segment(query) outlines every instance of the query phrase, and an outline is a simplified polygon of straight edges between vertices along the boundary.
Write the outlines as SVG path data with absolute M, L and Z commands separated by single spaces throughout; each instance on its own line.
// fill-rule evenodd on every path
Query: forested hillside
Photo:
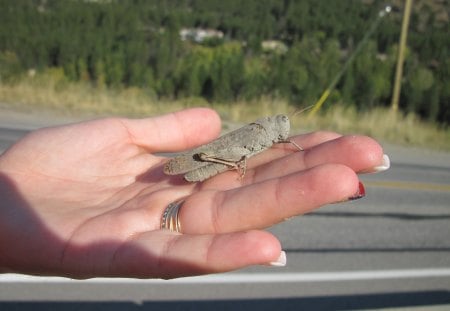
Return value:
M 315 102 L 355 49 L 386 4 L 385 1 L 363 0 L 328 1 L 324 0 L 167 0 L 102 1 L 47 0 L 0 0 L 0 83 L 13 83 L 23 75 L 59 67 L 69 81 L 84 81 L 101 88 L 141 87 L 157 98 L 201 97 L 214 102 L 229 102 L 270 97 L 286 99 L 294 105 L 310 105 Z M 415 0 L 410 26 L 400 105 L 404 112 L 414 112 L 427 119 L 445 124 L 450 123 L 450 63 L 449 0 Z M 396 0 L 392 2 L 393 12 L 382 19 L 378 28 L 344 75 L 326 103 L 352 105 L 364 110 L 390 104 L 404 1 Z

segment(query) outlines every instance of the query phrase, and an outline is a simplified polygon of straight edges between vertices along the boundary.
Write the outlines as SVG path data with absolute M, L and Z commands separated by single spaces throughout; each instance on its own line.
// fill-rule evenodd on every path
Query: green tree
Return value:
M 4 52 L 0 52 L 0 83 L 10 81 L 12 81 L 19 77 L 22 71 L 22 68 L 18 58 L 16 54 L 12 52 L 6 51 Z
M 258 58 L 254 57 L 246 60 L 244 68 L 245 72 L 244 73 L 243 83 L 241 92 L 241 96 L 245 99 L 249 100 L 254 99 L 258 99 L 267 94 L 268 90 L 268 83 L 267 78 L 269 74 L 268 71 L 268 66 L 266 62 L 264 62 L 262 58 Z

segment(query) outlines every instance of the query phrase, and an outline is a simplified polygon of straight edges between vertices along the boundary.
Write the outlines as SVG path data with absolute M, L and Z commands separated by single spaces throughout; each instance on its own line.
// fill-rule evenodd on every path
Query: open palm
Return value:
M 295 141 L 307 150 L 300 153 L 285 145 L 276 147 L 250 160 L 246 175 L 242 180 L 235 171 L 230 171 L 198 184 L 186 183 L 181 176 L 165 176 L 162 167 L 167 158 L 157 153 L 181 151 L 209 141 L 217 136 L 220 130 L 220 120 L 214 111 L 207 109 L 190 109 L 156 118 L 134 120 L 122 118 L 103 119 L 59 127 L 42 129 L 31 133 L 19 141 L 0 157 L 0 216 L 0 270 L 35 274 L 62 275 L 78 278 L 101 276 L 152 277 L 167 278 L 232 270 L 250 265 L 270 263 L 277 260 L 282 249 L 276 238 L 262 229 L 289 217 L 304 213 L 325 204 L 344 200 L 358 192 L 358 179 L 355 172 L 370 170 L 382 162 L 382 148 L 370 138 L 359 136 L 342 137 L 334 133 L 320 132 L 295 137 Z M 183 234 L 160 229 L 161 216 L 167 204 L 185 198 L 180 214 Z

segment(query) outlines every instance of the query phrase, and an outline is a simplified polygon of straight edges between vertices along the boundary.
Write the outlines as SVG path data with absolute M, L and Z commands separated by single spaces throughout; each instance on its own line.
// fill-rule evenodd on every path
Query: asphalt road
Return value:
M 423 307 L 427 310 L 450 310 L 450 153 L 445 153 L 386 145 L 385 149 L 393 162 L 390 170 L 381 174 L 362 176 L 367 192 L 366 198 L 353 202 L 328 206 L 314 213 L 294 219 L 269 229 L 279 237 L 288 257 L 288 265 L 282 268 L 255 267 L 231 273 L 169 281 L 154 280 L 104 279 L 77 281 L 61 278 L 41 278 L 10 274 L 0 276 L 0 310 L 42 310 L 58 307 L 65 309 L 128 310 L 146 309 L 157 310 L 230 310 L 334 310 Z M 0 119 L 0 152 L 27 132 L 21 128 L 31 128 L 20 124 L 16 126 Z

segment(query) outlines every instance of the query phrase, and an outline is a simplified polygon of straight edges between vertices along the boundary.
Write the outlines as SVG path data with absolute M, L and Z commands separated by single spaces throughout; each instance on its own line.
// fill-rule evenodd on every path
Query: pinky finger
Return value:
M 186 276 L 198 275 L 230 271 L 253 265 L 280 265 L 279 258 L 282 253 L 279 241 L 270 233 L 263 231 L 251 231 L 217 235 L 183 235 L 165 231 L 155 231 L 142 234 L 138 239 L 131 241 L 119 249 L 114 258 L 110 271 L 113 276 L 145 278 L 159 278 L 168 279 Z

